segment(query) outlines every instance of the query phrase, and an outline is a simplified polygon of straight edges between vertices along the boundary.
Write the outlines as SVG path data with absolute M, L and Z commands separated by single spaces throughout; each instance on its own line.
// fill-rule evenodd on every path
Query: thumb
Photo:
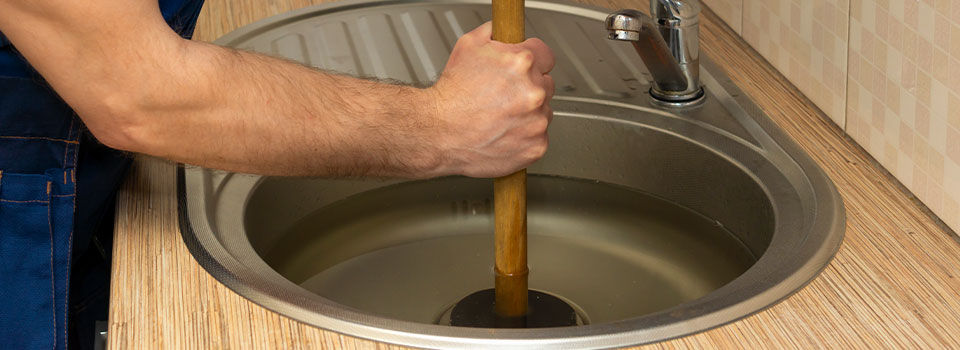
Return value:
M 492 22 L 487 21 L 471 31 L 465 34 L 465 36 L 470 36 L 477 40 L 488 41 L 492 40 Z

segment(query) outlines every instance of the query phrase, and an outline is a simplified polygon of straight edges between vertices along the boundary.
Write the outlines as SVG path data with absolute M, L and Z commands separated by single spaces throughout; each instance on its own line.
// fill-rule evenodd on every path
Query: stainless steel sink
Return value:
M 557 296 L 575 307 L 586 325 L 535 329 L 479 329 L 439 325 L 442 314 L 465 295 L 492 286 L 492 180 L 454 177 L 420 181 L 259 177 L 184 166 L 179 179 L 181 226 L 185 242 L 202 266 L 226 286 L 264 307 L 309 324 L 358 337 L 419 347 L 454 348 L 524 347 L 611 347 L 660 341 L 716 327 L 760 311 L 802 288 L 827 264 L 841 243 L 844 225 L 843 205 L 831 182 L 809 158 L 732 85 L 708 57 L 700 57 L 707 98 L 702 105 L 680 109 L 655 108 L 647 94 L 649 77 L 629 43 L 607 41 L 602 21 L 608 11 L 563 3 L 528 0 L 528 35 L 542 37 L 557 53 L 555 115 L 548 154 L 529 169 L 530 287 Z M 220 44 L 276 54 L 327 69 L 424 85 L 436 78 L 456 37 L 490 17 L 486 1 L 349 1 L 309 8 L 258 22 L 219 39 Z

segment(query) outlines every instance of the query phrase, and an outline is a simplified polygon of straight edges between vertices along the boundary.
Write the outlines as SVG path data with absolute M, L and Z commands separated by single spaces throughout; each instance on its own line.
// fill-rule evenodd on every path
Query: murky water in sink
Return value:
M 309 290 L 344 305 L 377 315 L 430 324 L 450 305 L 470 293 L 493 286 L 492 185 L 488 179 L 446 178 L 399 184 L 355 195 L 322 209 L 300 221 L 263 258 L 281 274 Z M 661 310 L 700 297 L 736 278 L 756 261 L 749 251 L 719 223 L 659 198 L 614 185 L 574 179 L 532 175 L 528 181 L 528 220 L 530 287 L 558 295 L 579 306 L 593 324 L 630 318 Z

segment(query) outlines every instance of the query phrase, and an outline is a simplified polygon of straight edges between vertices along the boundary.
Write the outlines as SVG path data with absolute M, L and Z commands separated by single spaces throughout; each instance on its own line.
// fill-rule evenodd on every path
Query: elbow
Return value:
M 73 80 L 62 79 L 58 92 L 75 110 L 94 137 L 102 144 L 119 150 L 163 156 L 163 146 L 170 143 L 177 136 L 168 131 L 163 122 L 171 120 L 171 114 L 184 109 L 181 85 L 176 83 L 185 79 L 184 69 L 174 63 L 182 61 L 181 52 L 188 41 L 181 38 L 164 25 L 159 34 L 142 38 L 145 42 L 134 45 L 118 45 L 108 47 L 111 51 L 104 51 L 106 56 L 97 56 L 98 51 L 90 50 L 89 68 L 77 73 Z M 81 78 L 84 83 L 80 88 L 77 77 Z
M 112 125 L 114 126 L 95 127 L 88 127 L 92 135 L 102 144 L 114 149 L 125 151 L 140 153 L 146 153 L 140 145 L 136 135 L 128 127 L 120 125 Z
M 125 94 L 108 94 L 89 105 L 83 110 L 78 112 L 89 130 L 99 142 L 109 147 L 120 150 L 141 153 L 151 153 L 149 147 L 152 131 L 147 112 L 138 107 L 136 101 Z

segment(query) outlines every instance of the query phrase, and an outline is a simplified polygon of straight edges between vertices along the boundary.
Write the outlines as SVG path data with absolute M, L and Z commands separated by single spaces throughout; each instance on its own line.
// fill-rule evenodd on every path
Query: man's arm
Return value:
M 182 39 L 170 30 L 160 15 L 156 0 L 44 0 L 0 0 L 0 30 L 75 110 L 98 140 L 114 148 L 154 155 L 181 162 L 234 171 L 276 175 L 429 177 L 452 174 L 485 177 L 504 175 L 528 165 L 542 156 L 547 146 L 546 128 L 553 113 L 547 104 L 553 93 L 553 82 L 548 74 L 554 63 L 549 49 L 536 38 L 514 46 L 491 41 L 489 23 L 460 38 L 444 71 L 435 86 L 424 89 L 380 83 L 317 71 L 288 61 Z

